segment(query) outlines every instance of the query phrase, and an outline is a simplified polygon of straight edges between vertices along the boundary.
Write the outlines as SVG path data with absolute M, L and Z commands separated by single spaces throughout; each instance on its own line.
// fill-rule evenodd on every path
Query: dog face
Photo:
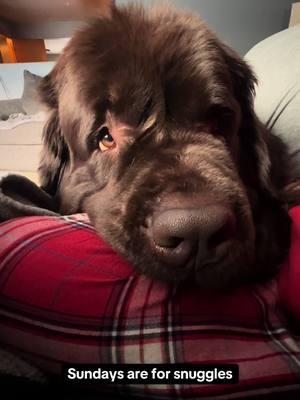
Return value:
M 156 8 L 146 11 L 136 6 L 114 9 L 110 18 L 95 21 L 72 39 L 54 69 L 44 80 L 41 87 L 42 97 L 52 111 L 44 136 L 44 150 L 40 168 L 42 183 L 45 190 L 58 196 L 62 213 L 87 212 L 98 233 L 139 270 L 155 278 L 176 281 L 192 279 L 204 287 L 225 287 L 268 276 L 282 258 L 288 246 L 289 219 L 278 198 L 278 189 L 284 177 L 279 177 L 269 151 L 272 139 L 256 119 L 252 104 L 255 79 L 249 67 L 231 50 L 219 41 L 197 17 L 168 8 Z M 279 155 L 283 152 L 279 145 Z

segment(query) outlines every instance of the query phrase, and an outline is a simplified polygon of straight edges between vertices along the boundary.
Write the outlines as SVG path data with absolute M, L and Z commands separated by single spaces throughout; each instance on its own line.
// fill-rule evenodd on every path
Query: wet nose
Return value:
M 152 220 L 151 233 L 153 241 L 155 244 L 155 250 L 163 260 L 167 263 L 178 265 L 183 264 L 189 260 L 193 254 L 197 254 L 197 260 L 207 261 L 212 255 L 217 247 L 232 237 L 234 228 L 234 219 L 231 210 L 221 205 L 205 205 L 198 209 L 189 209 L 183 208 L 165 209 L 154 214 Z

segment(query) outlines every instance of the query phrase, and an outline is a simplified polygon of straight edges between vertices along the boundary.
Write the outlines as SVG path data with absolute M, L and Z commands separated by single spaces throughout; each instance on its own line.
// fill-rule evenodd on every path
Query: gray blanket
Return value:
M 14 175 L 10 175 L 0 180 L 0 222 L 2 222 L 16 217 L 37 215 L 40 216 L 55 216 L 59 215 L 57 211 L 57 204 L 54 198 L 49 195 L 30 180 L 22 176 Z

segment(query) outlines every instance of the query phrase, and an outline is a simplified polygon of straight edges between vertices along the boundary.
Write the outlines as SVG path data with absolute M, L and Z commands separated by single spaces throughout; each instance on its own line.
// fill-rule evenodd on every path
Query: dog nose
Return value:
M 165 209 L 154 214 L 152 220 L 151 234 L 154 242 L 156 251 L 161 258 L 167 263 L 178 265 L 183 264 L 189 260 L 193 254 L 197 255 L 197 262 L 206 261 L 213 255 L 216 248 L 233 236 L 235 222 L 232 212 L 227 208 L 221 205 L 205 205 L 198 209 Z

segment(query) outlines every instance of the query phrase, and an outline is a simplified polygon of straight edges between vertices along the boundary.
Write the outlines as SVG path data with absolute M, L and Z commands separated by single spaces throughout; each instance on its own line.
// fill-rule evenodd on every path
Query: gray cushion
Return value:
M 42 110 L 42 105 L 39 99 L 38 92 L 38 87 L 40 80 L 41 82 L 42 77 L 32 73 L 30 71 L 24 70 L 24 84 L 22 97 L 17 99 L 3 100 L 0 101 L 0 120 L 7 120 L 10 115 L 19 113 L 26 114 L 34 114 Z
M 38 94 L 38 86 L 42 78 L 41 76 L 34 74 L 27 70 L 24 70 L 24 87 L 22 97 L 21 99 L 23 108 L 27 114 L 35 114 L 41 110 L 41 105 L 40 100 Z
M 264 40 L 252 48 L 245 57 L 246 59 L 254 69 L 259 81 L 255 103 L 256 112 L 261 120 L 267 124 L 275 134 L 279 135 L 288 145 L 291 157 L 294 162 L 294 174 L 300 176 L 300 25 L 278 33 Z
M 20 113 L 25 114 L 25 110 L 23 109 L 21 99 L 12 99 L 10 100 L 0 100 L 0 120 L 7 120 L 11 114 L 15 114 Z

